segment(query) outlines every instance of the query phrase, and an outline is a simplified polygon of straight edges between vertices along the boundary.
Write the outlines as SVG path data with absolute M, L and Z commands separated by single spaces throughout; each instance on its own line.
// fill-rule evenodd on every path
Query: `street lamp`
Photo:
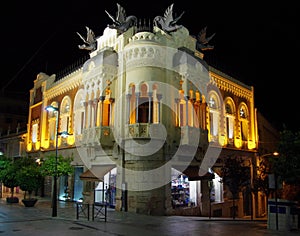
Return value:
M 276 171 L 271 170 L 273 171 L 274 181 L 274 189 L 275 197 L 274 195 L 275 203 L 275 218 L 276 230 L 278 230 L 278 198 L 277 194 L 278 184 L 277 175 Z M 274 152 L 272 153 L 268 153 L 261 156 L 261 158 L 263 158 L 271 156 L 278 156 L 279 154 L 278 152 Z
M 57 168 L 58 162 L 57 164 L 58 154 L 58 126 L 59 112 L 59 108 L 50 105 L 45 108 L 47 112 L 55 112 L 56 114 L 56 124 L 55 143 L 55 171 L 53 180 L 54 179 L 52 195 L 52 217 L 56 217 L 57 215 Z

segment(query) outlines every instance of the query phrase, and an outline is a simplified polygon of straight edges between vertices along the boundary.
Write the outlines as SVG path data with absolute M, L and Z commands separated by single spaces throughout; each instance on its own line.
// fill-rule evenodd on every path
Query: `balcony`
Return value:
M 97 145 L 106 146 L 110 146 L 112 147 L 115 140 L 114 139 L 113 133 L 110 127 L 108 126 L 103 126 L 101 127 L 96 127 L 85 129 L 84 130 L 82 136 L 81 144 L 85 146 L 92 146 Z
M 130 138 L 153 139 L 161 139 L 165 136 L 162 132 L 161 124 L 143 123 L 135 123 L 137 124 L 132 124 L 126 125 L 125 130 L 125 138 Z M 151 129 L 150 127 L 151 125 Z
M 166 131 L 174 138 L 172 138 L 177 144 L 191 146 L 207 146 L 208 142 L 208 131 L 198 128 L 187 126 L 183 126 L 181 127 L 176 127 L 172 132 Z M 162 128 L 162 124 L 141 123 L 132 124 L 126 125 L 125 132 L 125 139 L 159 139 L 157 140 L 166 139 L 167 134 L 164 132 L 164 128 Z

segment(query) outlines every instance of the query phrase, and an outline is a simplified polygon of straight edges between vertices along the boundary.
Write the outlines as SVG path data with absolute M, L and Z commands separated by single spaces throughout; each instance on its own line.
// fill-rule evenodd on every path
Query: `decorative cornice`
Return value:
M 54 98 L 69 91 L 79 87 L 82 83 L 82 68 L 80 68 L 80 69 L 73 72 L 56 82 L 52 84 L 51 88 L 44 92 L 44 98 L 49 100 L 50 99 Z
M 210 71 L 210 83 L 216 86 L 221 90 L 225 91 L 230 92 L 235 96 L 244 98 L 248 100 L 251 100 L 253 97 L 253 90 L 251 90 L 240 85 L 232 81 L 225 78 Z

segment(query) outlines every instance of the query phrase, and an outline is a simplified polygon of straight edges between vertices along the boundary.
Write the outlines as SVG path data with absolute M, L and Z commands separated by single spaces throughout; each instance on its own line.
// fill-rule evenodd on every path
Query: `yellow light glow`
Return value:
M 39 150 L 40 148 L 40 142 L 39 141 L 35 143 L 35 150 Z
M 28 143 L 27 146 L 27 151 L 31 151 L 32 149 L 32 143 Z
M 47 149 L 50 147 L 50 143 L 49 140 L 43 140 L 41 144 L 41 147 Z
M 69 145 L 73 145 L 75 142 L 75 140 L 74 135 L 69 135 L 67 138 L 67 142 Z
M 242 146 L 242 142 L 237 136 L 234 140 L 235 147 L 237 148 L 241 148 Z
M 248 149 L 251 149 L 249 150 L 254 149 L 256 148 L 256 143 L 253 141 L 249 140 L 248 143 Z
M 225 135 L 219 135 L 219 143 L 222 147 L 223 146 L 226 144 L 226 139 Z

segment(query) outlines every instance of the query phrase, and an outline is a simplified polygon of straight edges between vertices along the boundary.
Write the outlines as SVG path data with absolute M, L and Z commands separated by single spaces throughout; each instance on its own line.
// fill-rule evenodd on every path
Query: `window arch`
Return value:
M 138 90 L 134 84 L 129 84 L 129 90 L 127 96 L 127 105 L 128 107 L 127 114 L 129 114 L 129 120 L 127 123 L 131 124 L 138 123 L 160 123 L 160 101 L 162 97 L 159 93 L 159 88 L 157 83 L 151 83 L 151 81 L 148 83 L 142 83 L 138 88 Z
M 81 135 L 84 127 L 85 108 L 84 104 L 85 100 L 84 91 L 83 89 L 79 89 L 77 93 L 74 100 L 73 119 L 73 131 L 75 135 Z
M 69 96 L 67 96 L 63 98 L 60 109 L 60 116 L 61 126 L 60 128 L 61 132 L 69 132 L 71 112 L 71 100 Z
M 131 84 L 129 88 L 129 92 L 128 96 L 129 98 L 129 102 L 128 106 L 129 108 L 129 124 L 134 124 L 136 120 L 136 114 L 135 110 L 136 104 L 136 96 L 135 91 L 136 89 L 134 84 Z
M 101 125 L 104 126 L 110 126 L 113 118 L 112 117 L 112 108 L 114 100 L 111 96 L 110 82 L 109 82 L 107 87 L 105 91 L 105 96 L 101 96 L 100 98 L 100 102 L 102 102 L 101 111 Z
M 31 127 L 32 131 L 31 136 L 32 143 L 37 143 L 39 140 L 39 127 L 40 129 L 39 125 L 40 127 L 39 123 L 39 119 L 35 119 L 37 120 L 32 120 L 32 129 Z
M 153 123 L 157 123 L 156 124 L 160 122 L 160 103 L 161 95 L 159 95 L 158 90 L 158 84 L 156 83 L 155 82 L 152 86 L 152 103 L 153 119 Z
M 208 103 L 209 109 L 209 113 L 210 131 L 211 138 L 213 141 L 217 141 L 219 130 L 220 111 L 220 100 L 218 95 L 216 92 L 212 91 L 209 95 L 209 99 Z
M 239 114 L 240 132 L 241 138 L 243 141 L 247 141 L 248 140 L 249 130 L 248 132 L 249 124 L 249 112 L 247 107 L 245 103 L 241 103 L 238 110 Z
M 49 130 L 49 139 L 52 141 L 54 141 L 56 136 L 56 112 L 58 111 L 49 111 L 48 114 L 48 122 L 49 126 L 48 124 Z M 59 110 L 58 102 L 52 102 L 50 105 L 54 107 L 57 107 Z M 58 118 L 58 123 L 59 121 L 59 116 Z M 59 126 L 59 123 L 58 124 Z
M 234 134 L 235 120 L 235 106 L 233 101 L 232 98 L 226 98 L 225 101 L 225 110 L 224 108 L 225 114 L 225 118 L 226 132 L 227 138 L 230 142 L 234 138 Z
M 149 92 L 148 86 L 146 83 L 142 83 L 140 87 L 140 95 L 138 100 L 137 113 L 137 123 L 152 123 L 153 121 L 153 102 Z

